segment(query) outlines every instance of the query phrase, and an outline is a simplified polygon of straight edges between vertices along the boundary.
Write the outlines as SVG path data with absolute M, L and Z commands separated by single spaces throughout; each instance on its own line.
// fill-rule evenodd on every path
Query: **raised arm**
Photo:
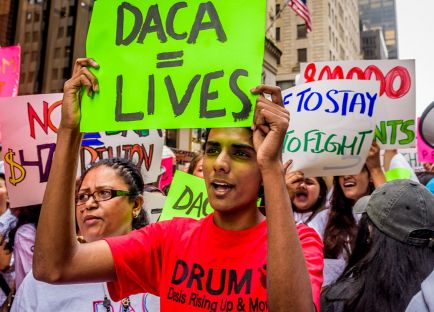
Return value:
M 60 126 L 57 135 L 57 144 L 47 185 L 44 196 L 36 237 L 33 266 L 33 273 L 36 279 L 54 283 L 83 282 L 113 280 L 115 275 L 110 249 L 105 241 L 100 241 L 93 243 L 81 244 L 77 242 L 75 230 L 75 183 L 78 160 L 78 154 L 82 137 L 79 129 L 80 119 L 80 105 L 81 93 L 83 86 L 89 95 L 98 90 L 98 84 L 94 75 L 89 71 L 87 67 L 99 68 L 97 64 L 91 59 L 79 59 L 75 62 L 72 78 L 65 82 Z
M 295 196 L 296 191 L 299 186 L 304 179 L 304 176 L 303 172 L 299 171 L 288 171 L 288 170 L 292 164 L 292 160 L 288 160 L 284 165 L 285 182 L 286 184 L 287 191 L 291 201 L 293 201 Z
M 381 166 L 380 157 L 380 148 L 377 142 L 375 141 L 374 140 L 370 148 L 366 162 L 366 165 L 369 171 L 374 184 L 375 188 L 377 188 L 386 182 L 385 176 Z
M 314 309 L 309 275 L 292 212 L 290 199 L 286 187 L 284 176 L 284 170 L 281 159 L 281 149 L 289 122 L 289 113 L 283 106 L 280 88 L 262 85 L 251 91 L 260 95 L 257 100 L 257 105 L 255 113 L 255 122 L 253 138 L 264 186 L 267 221 L 268 250 L 267 257 L 267 280 L 268 302 L 270 311 L 310 311 Z M 265 98 L 263 94 L 271 94 L 271 101 Z

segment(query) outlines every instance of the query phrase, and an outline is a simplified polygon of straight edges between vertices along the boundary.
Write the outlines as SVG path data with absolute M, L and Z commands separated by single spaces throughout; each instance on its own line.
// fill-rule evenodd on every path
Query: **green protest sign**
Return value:
M 100 91 L 91 98 L 84 94 L 82 110 L 81 130 L 88 132 L 112 130 L 166 128 L 183 128 L 251 126 L 255 99 L 249 90 L 260 83 L 264 51 L 266 0 L 255 0 L 186 2 L 173 0 L 157 1 L 121 0 L 95 1 L 86 45 L 87 56 L 95 59 L 100 66 L 99 70 L 93 71 L 99 80 Z
M 169 193 L 165 202 L 159 221 L 168 220 L 172 219 L 174 217 L 187 217 L 196 219 L 200 219 L 206 216 L 213 211 L 208 201 L 208 197 L 205 184 L 205 180 L 181 171 L 176 171 L 170 187 Z

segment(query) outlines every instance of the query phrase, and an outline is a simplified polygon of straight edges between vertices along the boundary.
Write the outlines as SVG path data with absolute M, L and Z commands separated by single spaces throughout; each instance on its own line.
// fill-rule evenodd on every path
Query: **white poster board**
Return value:
M 144 192 L 144 203 L 143 207 L 146 211 L 148 220 L 150 224 L 153 223 L 157 222 L 160 216 L 166 200 L 166 196 L 160 193 L 156 192 Z
M 375 116 L 378 104 L 379 83 L 374 81 L 360 81 L 356 83 L 351 80 L 342 80 L 338 81 L 320 81 L 299 85 L 283 91 L 282 94 L 285 107 L 290 113 L 291 119 L 285 138 L 282 152 L 284 162 L 292 158 L 293 162 L 291 170 L 302 170 L 306 176 L 326 176 L 356 174 L 360 172 L 367 156 L 373 137 L 376 120 Z
M 49 173 L 56 145 L 57 132 L 60 120 L 62 94 L 43 94 L 0 99 L 0 130 L 2 134 L 2 143 L 6 180 L 11 208 L 41 203 Z M 139 164 L 146 183 L 150 183 L 157 180 L 160 169 L 163 141 L 163 132 L 155 130 L 137 131 L 112 132 L 85 134 L 80 152 L 80 161 L 77 176 L 80 176 L 85 167 L 101 158 L 120 157 L 131 159 L 135 163 Z
M 416 112 L 415 89 L 416 85 L 415 78 L 415 60 L 361 60 L 357 61 L 336 61 L 305 63 L 301 63 L 301 72 L 298 83 L 308 83 L 323 80 L 349 79 L 364 80 L 375 80 L 380 82 L 380 92 L 378 116 L 375 133 L 376 140 L 383 149 L 389 148 L 393 148 L 397 149 L 402 148 L 415 147 L 415 116 Z

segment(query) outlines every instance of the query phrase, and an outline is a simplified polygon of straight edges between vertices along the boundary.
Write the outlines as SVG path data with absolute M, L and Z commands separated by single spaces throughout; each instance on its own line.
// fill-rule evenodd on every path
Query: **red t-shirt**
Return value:
M 116 301 L 132 294 L 148 292 L 160 296 L 162 311 L 221 311 L 225 310 L 242 311 L 267 311 L 266 272 L 266 221 L 244 231 L 228 231 L 215 226 L 212 213 L 205 218 L 200 220 L 181 218 L 156 223 L 121 237 L 106 238 L 113 256 L 117 280 L 108 284 L 110 295 Z M 311 279 L 314 302 L 319 312 L 319 300 L 322 281 L 323 257 L 321 239 L 314 230 L 304 225 L 298 225 L 297 228 Z

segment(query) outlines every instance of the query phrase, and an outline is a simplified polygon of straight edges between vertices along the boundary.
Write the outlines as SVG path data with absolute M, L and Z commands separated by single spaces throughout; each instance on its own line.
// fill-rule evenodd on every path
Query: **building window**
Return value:
M 31 62 L 36 62 L 38 59 L 38 53 L 36 51 L 32 51 L 31 54 Z
M 177 130 L 173 129 L 167 129 L 166 132 L 166 137 L 165 135 L 166 140 L 166 144 L 168 147 L 172 147 L 176 148 L 177 146 L 177 140 L 178 142 L 177 135 Z
M 35 73 L 34 72 L 30 72 L 27 78 L 27 83 L 32 83 L 34 80 Z
M 73 26 L 71 25 L 72 26 L 68 26 L 67 29 L 67 37 L 72 37 L 73 33 Z
M 276 37 L 276 41 L 280 41 L 280 27 L 276 27 L 275 32 L 276 32 L 275 39 Z
M 307 49 L 305 48 L 301 49 L 297 49 L 297 59 L 298 63 L 307 62 Z
M 54 58 L 59 58 L 61 53 L 61 49 L 62 48 L 59 47 L 55 48 L 54 53 Z
M 300 24 L 298 25 L 297 26 L 297 39 L 306 38 L 307 34 L 307 31 L 306 24 Z
M 66 7 L 62 7 L 59 13 L 60 17 L 62 18 L 66 17 L 66 11 L 67 11 Z
M 75 15 L 75 10 L 76 12 L 75 5 L 71 5 L 70 7 L 69 5 L 69 11 L 68 9 L 69 13 L 69 17 L 71 17 Z
M 55 67 L 52 71 L 52 79 L 58 79 L 58 69 L 56 68 Z
M 58 29 L 57 38 L 62 38 L 64 35 L 64 27 L 59 27 Z
M 281 10 L 280 4 L 276 4 L 275 9 L 275 13 L 277 18 L 279 14 L 280 12 L 280 8 Z
M 69 79 L 71 75 L 71 71 L 69 67 L 65 67 L 64 69 L 63 67 L 63 79 Z
M 65 55 L 63 55 L 67 58 L 69 58 L 71 55 L 71 49 L 68 45 L 66 48 L 65 46 Z
M 295 86 L 295 81 L 293 80 L 286 80 L 284 81 L 277 81 L 277 86 L 278 86 L 282 89 L 280 90 L 285 90 L 291 87 Z

